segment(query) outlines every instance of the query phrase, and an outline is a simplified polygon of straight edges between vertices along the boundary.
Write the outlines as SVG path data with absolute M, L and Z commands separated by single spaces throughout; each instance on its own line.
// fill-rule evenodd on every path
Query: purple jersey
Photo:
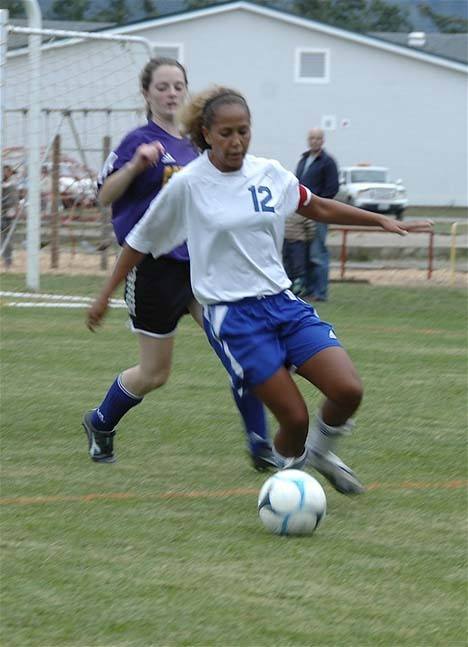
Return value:
M 151 202 L 173 174 L 198 156 L 197 152 L 192 144 L 188 139 L 175 137 L 166 132 L 152 121 L 148 121 L 146 125 L 138 128 L 127 134 L 116 149 L 110 154 L 105 163 L 99 177 L 98 184 L 99 188 L 107 177 L 132 159 L 136 149 L 141 143 L 150 143 L 156 140 L 160 141 L 165 149 L 165 153 L 160 159 L 156 166 L 151 166 L 137 176 L 130 185 L 122 196 L 112 204 L 112 222 L 115 234 L 120 245 L 124 243 L 126 236 L 143 215 Z M 179 261 L 188 261 L 189 257 L 186 242 L 170 252 L 167 256 Z

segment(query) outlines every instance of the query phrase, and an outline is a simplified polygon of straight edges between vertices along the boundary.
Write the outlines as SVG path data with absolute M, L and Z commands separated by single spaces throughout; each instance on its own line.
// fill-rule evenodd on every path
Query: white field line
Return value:
M 39 302 L 41 301 L 33 302 L 13 302 L 15 301 L 2 304 L 3 306 L 12 307 L 27 308 L 25 307 L 34 308 L 85 308 L 90 304 L 83 302 L 79 303 L 73 302 Z M 122 309 L 126 308 L 126 304 L 116 304 L 110 303 L 109 306 L 111 308 L 120 308 Z
M 12 307 L 30 307 L 63 308 L 83 308 L 88 306 L 94 299 L 93 297 L 36 293 L 5 291 L 0 291 L 0 297 L 6 297 L 18 299 L 36 299 L 36 301 L 9 301 L 2 304 L 3 306 Z M 123 299 L 111 299 L 109 305 L 111 308 L 127 308 Z

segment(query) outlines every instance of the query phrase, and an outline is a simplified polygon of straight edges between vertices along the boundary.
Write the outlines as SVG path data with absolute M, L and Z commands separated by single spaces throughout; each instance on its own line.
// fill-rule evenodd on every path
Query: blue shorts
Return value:
M 240 394 L 245 390 L 265 382 L 282 366 L 297 368 L 324 348 L 341 346 L 330 324 L 321 320 L 313 307 L 295 296 L 289 289 L 276 295 L 257 298 L 247 298 L 236 302 L 215 304 L 204 306 L 204 327 L 210 343 L 230 375 L 232 385 Z

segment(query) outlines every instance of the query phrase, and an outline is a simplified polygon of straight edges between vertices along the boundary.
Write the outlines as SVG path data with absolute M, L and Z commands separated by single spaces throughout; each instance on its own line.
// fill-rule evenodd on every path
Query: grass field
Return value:
M 116 440 L 118 463 L 98 466 L 89 461 L 80 422 L 83 411 L 97 404 L 115 374 L 136 360 L 136 342 L 126 328 L 124 310 L 112 310 L 103 329 L 93 336 L 83 327 L 83 310 L 1 307 L 2 494 L 0 498 L 2 554 L 2 644 L 7 647 L 248 646 L 444 646 L 467 645 L 467 493 L 467 375 L 466 296 L 462 291 L 439 288 L 414 289 L 333 284 L 331 301 L 319 308 L 322 318 L 332 321 L 361 373 L 366 391 L 355 434 L 343 444 L 340 452 L 370 488 L 364 496 L 349 500 L 327 486 L 328 515 L 315 536 L 295 539 L 268 535 L 256 516 L 256 495 L 265 478 L 251 469 L 224 371 L 196 326 L 187 317 L 180 326 L 171 381 L 122 420 Z M 102 280 L 91 277 L 43 277 L 41 290 L 66 294 L 93 294 Z M 2 290 L 20 289 L 24 277 L 2 276 Z M 299 382 L 312 412 L 320 401 L 313 389 Z

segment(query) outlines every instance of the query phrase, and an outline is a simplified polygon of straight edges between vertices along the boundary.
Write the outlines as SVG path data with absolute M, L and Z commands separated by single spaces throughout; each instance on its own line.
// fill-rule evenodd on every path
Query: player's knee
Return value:
M 169 378 L 170 372 L 170 368 L 165 368 L 144 375 L 145 384 L 148 391 L 157 389 L 165 385 Z
M 359 407 L 363 397 L 363 386 L 358 377 L 354 378 L 351 378 L 343 382 L 339 388 L 336 400 L 345 407 L 350 409 L 355 410 Z
M 309 418 L 307 410 L 304 406 L 304 408 L 300 407 L 301 408 L 295 408 L 288 411 L 287 422 L 288 428 L 295 432 L 301 432 L 308 429 L 309 422 Z

